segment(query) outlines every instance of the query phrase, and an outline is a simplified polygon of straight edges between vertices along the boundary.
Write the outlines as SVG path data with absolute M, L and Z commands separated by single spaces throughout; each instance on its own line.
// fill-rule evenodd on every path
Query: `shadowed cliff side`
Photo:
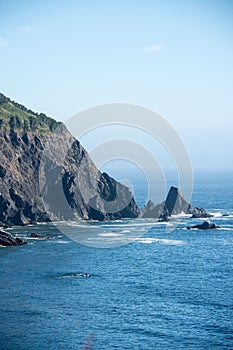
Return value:
M 0 225 L 20 225 L 45 221 L 58 220 L 92 219 L 96 220 L 115 219 L 138 216 L 139 210 L 131 193 L 127 187 L 119 183 L 105 173 L 101 173 L 96 167 L 83 147 L 67 130 L 64 125 L 42 114 L 35 113 L 21 105 L 0 94 Z

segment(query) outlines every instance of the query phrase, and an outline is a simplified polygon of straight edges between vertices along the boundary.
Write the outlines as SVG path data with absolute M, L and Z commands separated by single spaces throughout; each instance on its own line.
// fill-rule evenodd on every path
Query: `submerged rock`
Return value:
M 196 225 L 190 227 L 189 225 L 187 228 L 188 229 L 205 229 L 203 230 L 212 229 L 216 229 L 221 228 L 215 224 L 211 223 L 207 221 L 204 221 L 202 224 Z
M 32 238 L 45 240 L 46 239 L 51 239 L 54 237 L 52 236 L 46 236 L 34 233 L 31 233 L 30 237 Z
M 9 233 L 2 230 L 0 230 L 0 246 L 15 246 L 27 244 L 28 243 L 20 238 L 15 238 Z

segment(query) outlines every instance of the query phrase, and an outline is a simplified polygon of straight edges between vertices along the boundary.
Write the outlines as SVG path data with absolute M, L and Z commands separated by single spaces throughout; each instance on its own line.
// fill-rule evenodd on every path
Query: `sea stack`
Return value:
M 195 207 L 190 204 L 185 198 L 180 190 L 176 187 L 172 186 L 169 191 L 165 201 L 157 205 L 152 202 L 154 201 L 148 201 L 147 205 L 142 209 L 141 213 L 141 217 L 146 218 L 156 218 L 161 220 L 159 221 L 168 221 L 169 217 L 173 215 L 186 214 L 193 216 L 203 217 L 203 218 L 207 217 L 211 217 L 211 214 L 207 213 L 204 208 Z

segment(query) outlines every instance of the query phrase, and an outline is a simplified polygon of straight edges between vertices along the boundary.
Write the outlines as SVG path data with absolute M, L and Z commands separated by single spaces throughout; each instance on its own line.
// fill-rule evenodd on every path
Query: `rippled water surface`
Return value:
M 186 226 L 202 222 L 185 217 L 174 232 L 166 233 L 166 224 L 140 220 L 125 220 L 121 222 L 97 223 L 62 223 L 63 227 L 69 237 L 58 231 L 56 226 L 42 224 L 20 228 L 14 228 L 11 232 L 25 238 L 30 244 L 21 247 L 0 249 L 0 349 L 6 350 L 73 349 L 85 349 L 85 341 L 92 343 L 92 348 L 104 350 L 119 349 L 233 349 L 233 200 L 232 181 L 230 176 L 201 179 L 196 182 L 193 197 L 194 204 L 202 206 L 215 214 L 212 221 L 220 226 L 221 230 L 186 230 Z M 118 241 L 124 236 L 130 243 L 108 249 L 92 247 L 77 243 L 70 239 L 77 231 L 89 235 L 90 243 L 98 238 L 107 242 Z M 32 232 L 50 237 L 44 240 L 29 238 Z M 144 189 L 138 185 L 137 197 Z

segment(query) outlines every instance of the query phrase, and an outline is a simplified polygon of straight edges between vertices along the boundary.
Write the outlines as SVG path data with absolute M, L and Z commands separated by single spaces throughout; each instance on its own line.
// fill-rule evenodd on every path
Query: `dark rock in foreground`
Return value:
M 28 243 L 20 238 L 15 238 L 10 234 L 7 232 L 0 230 L 0 246 L 15 246 L 27 244 Z
M 176 187 L 171 186 L 169 192 L 165 201 L 161 203 L 156 205 L 150 200 L 146 205 L 141 212 L 140 216 L 143 218 L 157 218 L 161 221 L 168 221 L 168 218 L 172 215 L 186 214 L 191 215 L 194 217 L 202 218 L 211 217 L 212 215 L 206 212 L 204 208 L 195 207 L 190 204 L 184 197 L 180 190 Z
M 216 229 L 221 228 L 215 224 L 213 224 L 207 221 L 204 221 L 202 224 L 196 225 L 189 227 L 188 225 L 187 229 L 205 229 L 203 230 L 212 229 Z

